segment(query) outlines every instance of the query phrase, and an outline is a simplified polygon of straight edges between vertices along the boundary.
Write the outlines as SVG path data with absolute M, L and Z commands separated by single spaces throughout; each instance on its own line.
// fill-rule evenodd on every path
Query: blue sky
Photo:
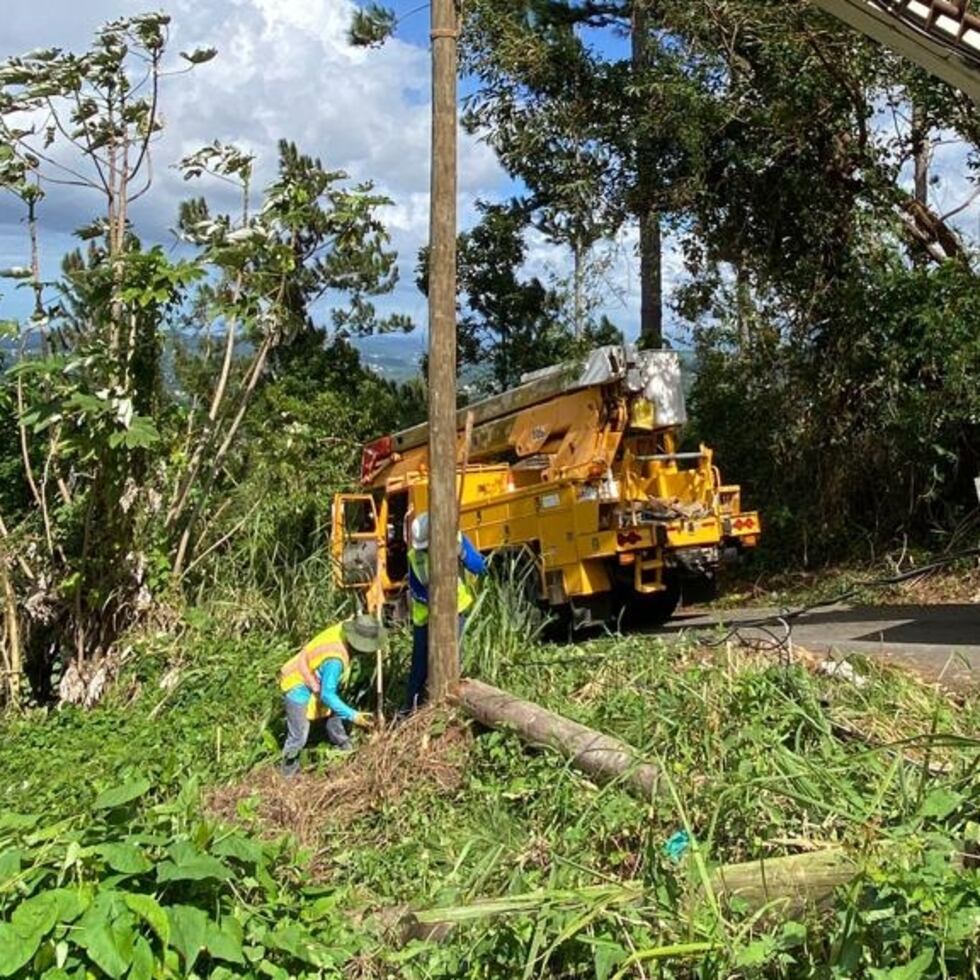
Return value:
M 191 192 L 172 167 L 183 155 L 216 138 L 241 145 L 258 155 L 258 183 L 271 176 L 277 140 L 284 136 L 357 180 L 370 179 L 394 201 L 384 216 L 400 258 L 401 281 L 395 293 L 381 301 L 382 308 L 409 313 L 420 325 L 425 323 L 425 303 L 413 284 L 417 252 L 427 238 L 429 110 L 428 10 L 409 0 L 396 0 L 394 6 L 401 19 L 395 38 L 379 50 L 350 50 L 345 38 L 354 0 L 164 0 L 160 6 L 173 17 L 171 50 L 175 53 L 201 45 L 215 45 L 219 57 L 190 75 L 169 80 L 163 94 L 165 133 L 154 150 L 155 189 L 133 212 L 137 232 L 146 240 L 173 245 L 172 229 L 180 200 Z M 0 57 L 51 45 L 83 51 L 95 29 L 108 20 L 153 7 L 144 0 L 47 0 L 41 5 L 7 5 Z M 63 254 L 75 245 L 71 230 L 86 223 L 100 206 L 94 195 L 50 187 L 40 215 L 42 260 L 45 274 L 54 274 Z M 459 199 L 461 228 L 474 222 L 476 200 L 507 198 L 519 190 L 500 168 L 491 150 L 474 138 L 461 135 Z M 11 197 L 0 197 L 0 268 L 28 264 L 22 211 Z M 638 318 L 630 277 L 630 245 L 626 242 L 610 293 L 610 313 L 625 326 Z M 569 257 L 545 241 L 531 241 L 529 268 L 541 276 L 566 274 Z M 0 319 L 25 316 L 27 295 L 4 280 L 0 284 Z
M 372 179 L 393 201 L 383 214 L 400 257 L 401 281 L 395 293 L 382 301 L 383 310 L 409 313 L 420 326 L 426 319 L 425 302 L 414 286 L 416 258 L 428 230 L 429 102 L 428 10 L 412 0 L 393 0 L 400 22 L 395 38 L 379 50 L 352 50 L 345 40 L 354 0 L 162 0 L 160 6 L 172 15 L 172 52 L 213 44 L 219 57 L 190 75 L 168 80 L 163 95 L 165 131 L 155 150 L 156 189 L 133 210 L 137 231 L 146 240 L 173 246 L 172 231 L 179 203 L 191 191 L 172 167 L 183 156 L 215 138 L 243 146 L 258 157 L 257 184 L 271 178 L 277 140 L 284 136 L 357 180 Z M 0 57 L 51 44 L 82 51 L 96 28 L 109 19 L 146 10 L 149 0 L 45 0 L 40 4 L 5 4 Z M 475 201 L 507 198 L 517 191 L 487 146 L 463 133 L 460 140 L 459 207 L 461 228 L 473 223 Z M 100 202 L 82 192 L 51 189 L 40 216 L 44 270 L 54 273 L 62 255 L 75 244 L 70 232 L 88 221 Z M 631 335 L 639 322 L 634 229 L 626 229 L 621 239 L 609 247 L 609 263 L 600 285 L 605 312 Z M 954 143 L 937 147 L 933 204 L 941 212 L 957 206 L 972 193 L 963 145 Z M 22 213 L 8 195 L 0 198 L 0 267 L 28 264 Z M 544 277 L 568 275 L 569 255 L 537 235 L 529 236 L 528 270 Z M 0 319 L 24 315 L 26 297 L 0 280 Z M 664 260 L 667 292 L 684 277 L 676 243 L 669 241 Z M 588 37 L 609 57 L 626 56 L 626 42 L 606 31 Z M 974 241 L 980 229 L 980 210 L 976 202 L 955 220 Z M 879 119 L 877 125 L 884 133 L 893 122 Z

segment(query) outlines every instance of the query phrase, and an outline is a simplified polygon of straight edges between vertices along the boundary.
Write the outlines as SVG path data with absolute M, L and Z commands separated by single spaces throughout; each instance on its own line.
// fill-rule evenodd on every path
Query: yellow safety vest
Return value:
M 280 670 L 280 689 L 285 693 L 300 685 L 306 685 L 299 667 L 300 659 L 305 656 L 310 672 L 314 673 L 327 659 L 336 659 L 341 661 L 343 668 L 341 683 L 346 682 L 350 672 L 350 661 L 346 646 L 343 641 L 343 621 L 325 629 L 306 645 L 300 652 L 285 663 Z M 311 720 L 329 716 L 331 712 L 320 700 L 317 696 L 311 696 L 307 708 L 307 717 Z
M 408 555 L 408 561 L 413 572 L 420 582 L 428 588 L 429 581 L 428 568 L 428 551 L 418 551 L 410 549 Z M 457 594 L 457 614 L 463 614 L 471 607 L 474 601 L 474 595 L 462 573 L 458 581 Z M 428 604 L 411 595 L 411 609 L 413 625 L 421 627 L 427 625 L 428 619 Z

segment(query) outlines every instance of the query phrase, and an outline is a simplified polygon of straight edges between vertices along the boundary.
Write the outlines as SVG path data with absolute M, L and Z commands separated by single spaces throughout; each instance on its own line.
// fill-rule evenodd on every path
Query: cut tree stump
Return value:
M 463 680 L 457 689 L 455 700 L 469 716 L 489 727 L 513 731 L 528 744 L 547 747 L 560 753 L 576 767 L 600 782 L 622 780 L 624 786 L 648 801 L 657 794 L 660 773 L 658 768 L 639 757 L 632 746 L 563 717 L 538 705 L 476 680 Z

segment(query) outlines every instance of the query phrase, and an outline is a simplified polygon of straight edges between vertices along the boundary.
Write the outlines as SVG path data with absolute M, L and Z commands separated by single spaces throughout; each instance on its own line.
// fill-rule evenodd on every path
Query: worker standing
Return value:
M 351 619 L 330 626 L 319 634 L 280 669 L 280 687 L 284 694 L 287 734 L 283 748 L 282 771 L 284 776 L 293 776 L 299 769 L 299 754 L 308 741 L 311 722 L 326 717 L 326 734 L 331 744 L 344 752 L 353 749 L 344 722 L 365 728 L 373 727 L 373 718 L 368 714 L 354 710 L 340 698 L 339 691 L 349 676 L 351 655 L 376 653 L 384 641 L 385 631 L 375 618 L 367 615 L 359 615 Z
M 413 627 L 413 645 L 405 711 L 412 712 L 425 701 L 428 664 L 429 514 L 421 513 L 411 524 L 411 547 L 408 553 L 410 602 Z M 465 573 L 483 577 L 487 571 L 486 561 L 465 535 L 459 534 L 459 553 L 460 575 L 457 588 L 457 606 L 461 639 L 467 614 L 474 601 L 474 596 L 465 577 Z

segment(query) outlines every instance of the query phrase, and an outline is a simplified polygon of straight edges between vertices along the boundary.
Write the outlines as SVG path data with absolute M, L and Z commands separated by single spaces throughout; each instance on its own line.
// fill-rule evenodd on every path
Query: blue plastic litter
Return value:
M 683 830 L 679 830 L 665 843 L 663 850 L 666 856 L 675 863 L 680 861 L 681 859 L 689 849 L 691 844 L 690 838 L 687 832 Z

